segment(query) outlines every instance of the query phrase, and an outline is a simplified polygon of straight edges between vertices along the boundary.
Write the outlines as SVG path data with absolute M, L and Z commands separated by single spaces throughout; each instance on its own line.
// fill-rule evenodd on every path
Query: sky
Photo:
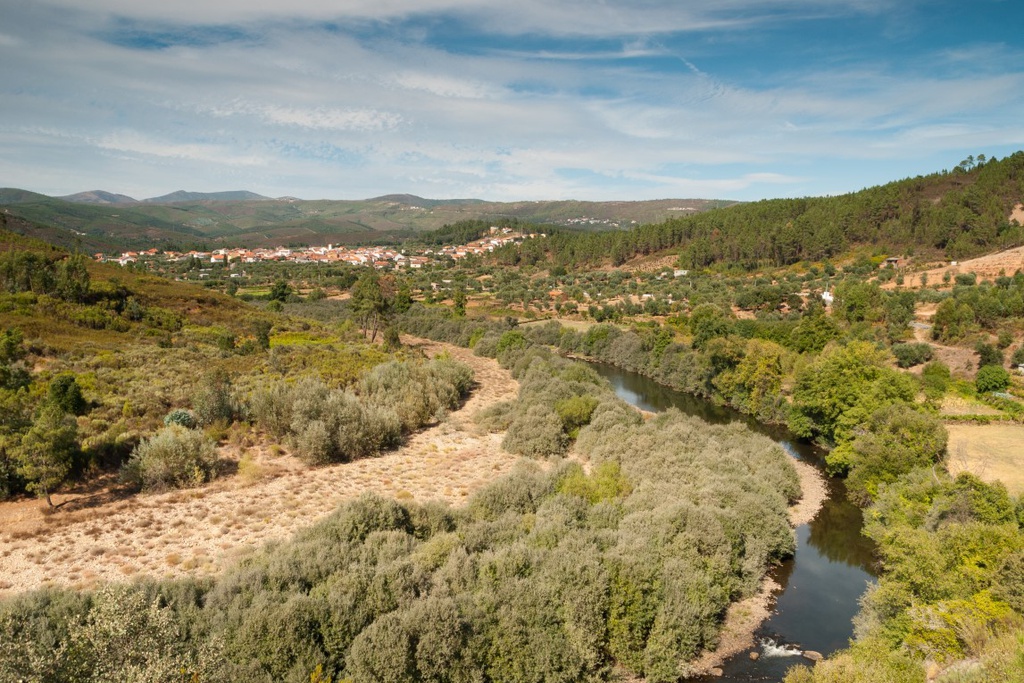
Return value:
M 0 0 L 0 184 L 58 196 L 95 188 L 143 199 L 177 190 L 212 192 L 243 189 L 274 197 L 357 199 L 404 192 L 430 198 L 478 198 L 497 201 L 572 199 L 604 201 L 667 198 L 754 199 L 839 194 L 894 180 L 951 168 L 971 154 L 1001 158 L 1024 147 L 1024 3 L 1010 0 L 352 0 Z

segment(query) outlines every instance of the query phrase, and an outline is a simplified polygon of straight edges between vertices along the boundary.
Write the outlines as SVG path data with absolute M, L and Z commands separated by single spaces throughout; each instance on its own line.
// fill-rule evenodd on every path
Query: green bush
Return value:
M 944 458 L 948 437 L 942 423 L 933 416 L 920 412 L 910 405 L 898 404 L 885 407 L 874 413 L 848 448 L 838 449 L 828 456 L 830 465 L 835 465 L 835 455 L 840 453 L 849 471 L 847 485 L 851 499 L 865 505 L 875 498 L 881 485 L 895 482 L 901 476 L 916 468 L 930 466 Z
M 184 409 L 176 409 L 165 415 L 164 422 L 165 426 L 177 425 L 189 429 L 194 429 L 198 427 L 198 422 L 195 416 L 191 411 Z
M 1004 361 L 1004 356 L 1002 351 L 994 345 L 984 342 L 979 342 L 975 347 L 975 351 L 978 356 L 978 369 L 991 365 L 998 366 L 1002 366 Z
M 938 401 L 944 396 L 948 389 L 951 381 L 951 373 L 949 367 L 940 361 L 934 361 L 925 365 L 921 375 L 923 388 L 927 398 L 932 401 Z
M 206 375 L 192 401 L 194 412 L 199 423 L 203 425 L 209 425 L 220 422 L 229 424 L 239 416 L 241 406 L 233 394 L 232 384 L 228 374 L 220 369 Z
M 898 367 L 907 368 L 924 363 L 932 359 L 933 355 L 932 347 L 926 343 L 908 343 L 893 345 L 892 350 L 893 354 L 896 358 Z
M 54 377 L 49 384 L 48 399 L 51 403 L 60 407 L 63 412 L 78 416 L 84 414 L 87 410 L 88 406 L 74 375 L 65 373 Z
M 586 395 L 579 395 L 556 402 L 554 407 L 563 424 L 563 428 L 570 438 L 575 438 L 580 428 L 588 424 L 594 411 L 598 404 L 598 400 L 592 396 Z
M 535 458 L 543 458 L 563 454 L 568 444 L 568 439 L 563 428 L 563 421 L 553 408 L 540 405 L 532 405 L 513 419 L 502 444 L 503 448 L 509 452 Z
M 994 365 L 985 365 L 978 370 L 975 381 L 976 388 L 979 393 L 983 393 L 1004 391 L 1009 386 L 1010 380 L 1010 376 L 1007 370 L 1000 366 Z
M 145 491 L 156 491 L 174 488 L 184 488 L 196 486 L 216 477 L 218 460 L 214 442 L 202 432 L 173 425 L 164 428 L 148 439 L 142 441 L 134 450 L 121 472 L 122 480 Z

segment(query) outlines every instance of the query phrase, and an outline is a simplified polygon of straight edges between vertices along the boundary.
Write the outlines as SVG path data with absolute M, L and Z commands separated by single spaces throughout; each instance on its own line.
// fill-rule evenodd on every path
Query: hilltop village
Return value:
M 279 247 L 271 248 L 222 248 L 209 251 L 192 250 L 187 252 L 164 251 L 154 248 L 141 251 L 125 251 L 118 255 L 98 253 L 93 256 L 96 261 L 115 263 L 124 266 L 142 261 L 176 262 L 189 260 L 226 265 L 235 262 L 247 264 L 267 262 L 316 263 L 344 263 L 369 266 L 379 269 L 420 268 L 433 261 L 458 260 L 469 256 L 485 254 L 505 245 L 539 237 L 546 237 L 545 233 L 524 233 L 492 225 L 487 236 L 461 245 L 449 245 L 437 248 L 403 249 L 381 246 L 348 247 L 330 244 L 326 246 L 294 248 Z

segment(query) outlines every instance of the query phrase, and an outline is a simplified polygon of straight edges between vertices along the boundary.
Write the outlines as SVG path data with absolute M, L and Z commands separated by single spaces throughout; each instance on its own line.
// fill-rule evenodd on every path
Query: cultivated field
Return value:
M 927 275 L 928 286 L 942 285 L 944 275 L 948 272 L 951 279 L 958 274 L 975 273 L 979 281 L 991 281 L 1002 274 L 1012 276 L 1019 270 L 1024 270 L 1024 247 L 1015 248 L 959 262 L 955 266 L 948 263 L 942 266 L 922 271 L 906 273 L 903 289 L 915 289 L 920 287 L 920 278 L 922 273 Z M 891 281 L 882 285 L 882 289 L 892 289 L 897 288 L 895 282 Z
M 1006 485 L 1011 494 L 1017 495 L 1024 494 L 1024 425 L 1013 423 L 995 423 L 987 425 L 967 424 L 948 424 L 950 457 L 949 468 L 952 475 L 967 470 L 988 482 L 1001 481 Z

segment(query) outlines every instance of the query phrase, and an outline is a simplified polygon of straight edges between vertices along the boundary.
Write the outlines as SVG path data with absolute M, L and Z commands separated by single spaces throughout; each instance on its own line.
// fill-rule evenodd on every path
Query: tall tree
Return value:
M 394 298 L 394 289 L 393 282 L 380 277 L 376 270 L 371 269 L 362 275 L 352 288 L 351 305 L 359 320 L 364 335 L 369 332 L 371 342 L 375 341 L 377 333 L 382 329 L 383 325 L 391 311 Z
M 42 409 L 32 426 L 22 439 L 18 454 L 18 472 L 27 482 L 27 489 L 46 499 L 48 506 L 53 507 L 51 492 L 64 482 L 71 470 L 74 454 L 78 451 L 77 425 L 73 417 L 69 416 L 58 405 L 47 403 Z

